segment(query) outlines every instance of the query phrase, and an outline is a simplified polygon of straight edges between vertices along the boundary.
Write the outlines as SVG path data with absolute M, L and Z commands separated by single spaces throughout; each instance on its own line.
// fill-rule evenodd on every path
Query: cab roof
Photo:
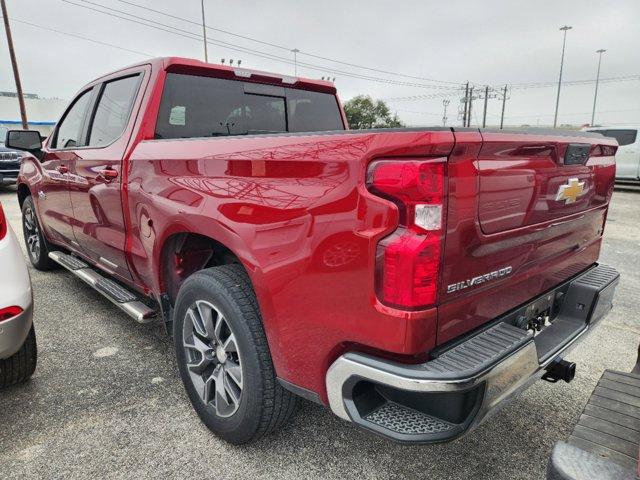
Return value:
M 208 63 L 195 59 L 180 57 L 158 57 L 137 63 L 103 76 L 109 76 L 120 71 L 150 64 L 153 70 L 164 70 L 168 72 L 192 74 L 274 85 L 316 91 L 325 93 L 336 94 L 336 87 L 332 82 L 261 71 L 242 67 Z

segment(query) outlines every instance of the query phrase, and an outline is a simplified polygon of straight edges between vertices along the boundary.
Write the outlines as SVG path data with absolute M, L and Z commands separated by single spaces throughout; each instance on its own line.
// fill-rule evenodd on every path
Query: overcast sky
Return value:
M 460 98 L 457 84 L 432 82 L 428 79 L 461 84 L 468 80 L 477 85 L 494 85 L 557 82 L 563 34 L 557 29 L 566 23 L 574 27 L 567 34 L 564 81 L 592 80 L 596 77 L 597 49 L 604 48 L 601 79 L 637 75 L 634 80 L 600 83 L 596 123 L 640 123 L 640 0 L 449 1 L 415 0 L 325 0 L 321 2 L 306 0 L 239 0 L 235 1 L 205 0 L 207 25 L 274 45 L 266 45 L 212 30 L 207 34 L 212 42 L 224 42 L 259 53 L 238 52 L 221 45 L 209 45 L 209 60 L 216 63 L 222 58 L 242 59 L 242 66 L 293 75 L 291 48 L 299 48 L 298 61 L 315 67 L 298 65 L 298 75 L 310 77 L 333 76 L 343 101 L 362 93 L 385 99 L 434 94 L 438 97 L 389 102 L 390 107 L 409 125 L 432 125 L 441 123 L 444 96 L 450 99 L 448 124 L 459 124 L 458 113 Z M 41 96 L 69 98 L 84 84 L 103 73 L 148 57 L 172 55 L 203 58 L 203 41 L 163 31 L 94 11 L 100 10 L 141 22 L 125 13 L 190 32 L 193 37 L 202 37 L 199 26 L 136 6 L 147 7 L 195 22 L 201 21 L 200 0 L 7 0 L 24 90 Z M 556 87 L 514 88 L 506 105 L 506 124 L 552 124 Z M 562 89 L 559 122 L 579 124 L 590 121 L 594 83 L 566 86 Z M 15 91 L 6 44 L 2 35 L 0 90 Z M 490 99 L 487 123 L 499 122 L 500 100 Z M 474 123 L 481 121 L 483 100 L 474 101 Z M 307 53 L 358 66 L 347 65 L 305 55 Z M 78 36 L 74 37 L 45 30 L 41 26 Z M 357 65 L 394 73 L 365 70 Z M 113 45 L 98 44 L 80 37 Z

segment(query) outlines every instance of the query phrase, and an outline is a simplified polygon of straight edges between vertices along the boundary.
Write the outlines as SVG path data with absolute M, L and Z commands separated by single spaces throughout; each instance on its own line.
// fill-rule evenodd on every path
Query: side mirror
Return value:
M 39 132 L 34 130 L 8 130 L 6 136 L 5 143 L 5 147 L 29 152 L 32 153 L 40 152 L 42 148 L 42 140 Z

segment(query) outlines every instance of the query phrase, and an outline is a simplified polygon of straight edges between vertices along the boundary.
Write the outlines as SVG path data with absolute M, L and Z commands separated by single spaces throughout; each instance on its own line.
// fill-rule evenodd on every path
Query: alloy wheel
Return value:
M 183 344 L 189 377 L 203 403 L 214 408 L 219 417 L 230 417 L 236 412 L 240 404 L 243 385 L 242 360 L 235 335 L 225 317 L 217 307 L 206 301 L 198 300 L 186 312 L 183 325 Z
M 33 210 L 31 207 L 26 207 L 23 217 L 23 226 L 25 235 L 25 239 L 29 253 L 34 262 L 37 262 L 40 256 L 41 247 L 38 223 L 37 219 Z

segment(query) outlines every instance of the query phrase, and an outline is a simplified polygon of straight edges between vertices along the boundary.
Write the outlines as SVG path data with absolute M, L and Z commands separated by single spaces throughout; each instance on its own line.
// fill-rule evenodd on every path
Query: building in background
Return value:
M 28 121 L 30 129 L 38 130 L 44 136 L 48 136 L 52 130 L 55 123 L 63 112 L 68 102 L 66 100 L 58 98 L 41 98 L 35 94 L 25 94 L 24 97 Z M 21 125 L 19 105 L 16 92 L 0 92 L 0 127 L 4 127 L 8 129 L 22 129 Z

